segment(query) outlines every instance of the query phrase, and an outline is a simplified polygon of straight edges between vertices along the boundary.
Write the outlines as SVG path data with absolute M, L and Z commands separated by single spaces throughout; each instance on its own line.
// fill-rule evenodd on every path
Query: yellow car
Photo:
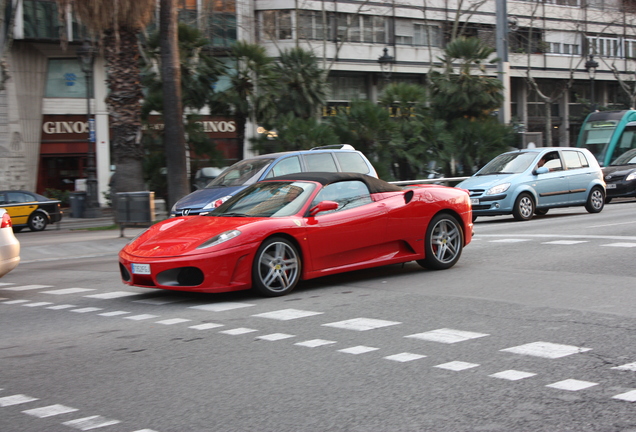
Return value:
M 21 231 L 24 227 L 28 227 L 32 231 L 41 231 L 45 229 L 48 224 L 58 222 L 62 219 L 61 202 L 58 200 L 54 200 L 32 192 L 17 190 L 9 190 L 5 191 L 0 191 L 0 208 L 4 208 L 9 214 L 13 223 L 13 230 L 17 232 Z

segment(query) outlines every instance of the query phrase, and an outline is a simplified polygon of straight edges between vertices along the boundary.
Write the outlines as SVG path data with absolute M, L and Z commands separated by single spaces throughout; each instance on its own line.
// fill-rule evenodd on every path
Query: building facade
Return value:
M 503 121 L 514 123 L 527 144 L 568 146 L 574 144 L 581 122 L 591 106 L 628 108 L 632 103 L 636 52 L 636 12 L 626 0 L 549 0 L 541 1 L 493 0 L 461 2 L 454 0 L 403 0 L 397 1 L 333 0 L 179 0 L 180 19 L 203 30 L 214 54 L 222 58 L 236 39 L 262 44 L 274 58 L 285 48 L 300 47 L 312 50 L 328 72 L 331 93 L 324 115 L 356 98 L 375 100 L 388 82 L 424 83 L 431 69 L 439 66 L 445 44 L 457 36 L 474 36 L 499 49 L 500 65 L 488 66 L 487 74 L 501 77 L 506 85 Z M 0 95 L 0 189 L 24 189 L 43 192 L 47 189 L 73 190 L 85 175 L 89 145 L 95 145 L 100 202 L 107 191 L 111 172 L 109 127 L 104 64 L 99 55 L 94 66 L 92 82 L 87 85 L 75 52 L 82 39 L 81 26 L 71 19 L 68 28 L 61 29 L 55 0 L 9 0 L 4 22 L 3 47 L 8 76 Z M 237 146 L 243 146 L 245 154 L 251 154 L 248 144 L 232 141 L 231 127 L 225 124 L 222 137 L 215 126 L 209 126 L 212 138 L 221 140 L 227 163 L 234 162 Z M 89 142 L 87 112 L 95 119 L 95 142 Z M 384 74 L 378 59 L 386 52 L 392 58 Z M 58 32 L 64 31 L 70 44 L 63 50 Z M 249 125 L 247 137 L 258 134 L 258 125 Z M 205 121 L 227 121 L 233 120 L 205 118 Z M 590 59 L 598 64 L 590 71 Z

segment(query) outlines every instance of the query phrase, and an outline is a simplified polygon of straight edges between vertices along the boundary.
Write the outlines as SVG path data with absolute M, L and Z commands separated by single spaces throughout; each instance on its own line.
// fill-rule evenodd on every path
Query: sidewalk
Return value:
M 119 229 L 119 225 L 116 225 L 113 209 L 111 208 L 102 208 L 102 216 L 95 218 L 76 218 L 70 217 L 71 210 L 66 208 L 63 211 L 63 216 L 61 222 L 47 226 L 47 230 L 71 230 L 92 228 L 111 227 L 114 229 Z M 157 215 L 157 220 L 161 220 L 158 218 L 162 215 Z M 140 224 L 139 227 L 144 226 Z

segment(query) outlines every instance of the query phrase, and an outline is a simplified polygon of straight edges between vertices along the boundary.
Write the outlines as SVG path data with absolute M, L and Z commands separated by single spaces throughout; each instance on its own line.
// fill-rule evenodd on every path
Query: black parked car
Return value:
M 41 231 L 45 229 L 48 224 L 58 222 L 62 219 L 61 202 L 32 192 L 19 190 L 6 190 L 0 192 L 0 208 L 6 209 L 10 216 L 13 223 L 13 228 L 15 232 L 21 231 L 24 227 L 28 227 L 32 231 Z
M 606 183 L 606 202 L 610 202 L 612 198 L 623 197 L 636 197 L 636 149 L 631 149 L 624 153 L 616 159 L 608 166 L 603 168 L 604 179 Z

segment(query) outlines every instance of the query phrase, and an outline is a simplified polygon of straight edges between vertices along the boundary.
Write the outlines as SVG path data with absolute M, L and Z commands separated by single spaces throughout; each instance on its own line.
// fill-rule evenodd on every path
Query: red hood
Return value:
M 239 229 L 262 219 L 262 218 L 192 216 L 186 217 L 172 218 L 154 225 L 129 244 L 124 247 L 124 251 L 132 255 L 140 257 L 170 257 L 193 253 L 209 253 L 211 249 L 196 249 L 199 245 L 217 235 L 233 229 Z M 234 246 L 243 242 L 239 239 L 228 241 Z

